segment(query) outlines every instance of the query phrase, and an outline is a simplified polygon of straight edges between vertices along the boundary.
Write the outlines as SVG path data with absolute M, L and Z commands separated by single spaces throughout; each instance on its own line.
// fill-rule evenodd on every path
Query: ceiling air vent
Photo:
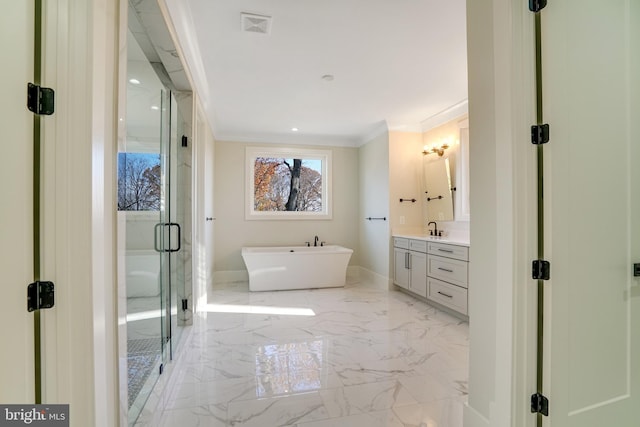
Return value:
M 258 33 L 265 34 L 269 34 L 271 29 L 271 17 L 269 16 L 247 13 L 242 12 L 241 15 L 241 27 L 242 31 Z

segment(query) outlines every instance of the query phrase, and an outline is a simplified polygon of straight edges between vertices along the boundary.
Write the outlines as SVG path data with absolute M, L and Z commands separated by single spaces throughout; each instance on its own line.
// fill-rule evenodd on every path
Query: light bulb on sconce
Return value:
M 445 150 L 449 148 L 449 145 L 445 143 L 444 143 L 438 147 L 434 145 L 433 147 L 424 146 L 422 151 L 423 155 L 428 155 L 434 153 L 439 155 L 440 157 L 444 155 Z

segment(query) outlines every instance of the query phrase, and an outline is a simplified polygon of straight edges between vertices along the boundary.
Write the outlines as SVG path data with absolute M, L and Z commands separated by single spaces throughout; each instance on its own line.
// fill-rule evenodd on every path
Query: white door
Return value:
M 557 427 L 640 426 L 640 277 L 633 277 L 633 263 L 640 263 L 640 2 L 636 0 L 551 0 L 542 12 L 544 121 L 550 125 L 550 141 L 545 148 L 545 256 L 551 263 L 551 280 L 546 284 L 544 393 L 549 399 L 549 417 L 544 417 L 545 425 Z
M 0 17 L 0 44 L 4 59 L 1 73 L 2 87 L 0 102 L 2 165 L 0 169 L 0 290 L 0 341 L 2 345 L 0 352 L 0 403 L 34 403 L 34 340 L 33 313 L 28 313 L 26 304 L 27 285 L 33 281 L 33 180 L 33 114 L 26 109 L 27 83 L 33 80 L 34 1 L 3 1 Z

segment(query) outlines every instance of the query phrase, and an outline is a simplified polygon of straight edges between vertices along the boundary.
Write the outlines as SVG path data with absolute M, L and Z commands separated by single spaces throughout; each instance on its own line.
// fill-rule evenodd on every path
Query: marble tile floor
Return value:
M 184 353 L 174 368 L 173 387 L 168 391 L 159 425 L 166 427 L 210 426 L 215 427 L 257 426 L 342 427 L 462 427 L 462 408 L 467 396 L 468 359 L 468 324 L 401 292 L 375 289 L 366 283 L 331 289 L 250 293 L 244 283 L 228 285 L 210 292 L 207 310 L 197 313 Z

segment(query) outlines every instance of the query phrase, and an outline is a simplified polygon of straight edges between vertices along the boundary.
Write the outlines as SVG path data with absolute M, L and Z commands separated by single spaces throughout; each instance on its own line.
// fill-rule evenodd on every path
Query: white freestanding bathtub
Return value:
M 126 270 L 126 294 L 128 298 L 135 297 L 145 297 L 156 296 L 160 294 L 160 258 L 158 253 L 153 250 L 127 250 L 125 259 Z
M 346 279 L 346 269 L 353 250 L 348 248 L 335 245 L 312 247 L 301 246 L 285 247 L 242 247 L 242 255 L 249 274 L 249 287 L 251 291 L 263 291 L 320 288 L 344 286 Z

